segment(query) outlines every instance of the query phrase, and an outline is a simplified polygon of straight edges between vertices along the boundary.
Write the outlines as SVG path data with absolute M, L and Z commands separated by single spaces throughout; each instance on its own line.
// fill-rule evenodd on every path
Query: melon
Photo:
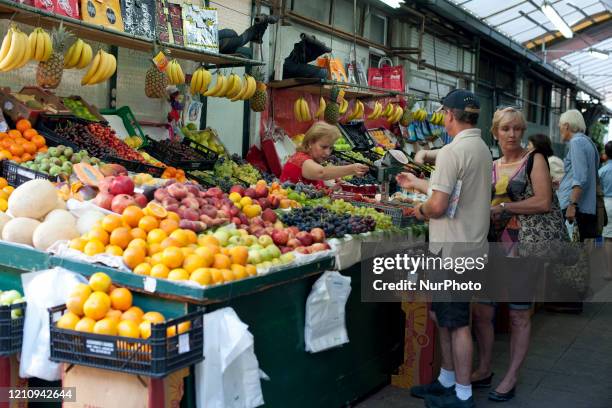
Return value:
M 44 222 L 52 221 L 59 221 L 68 225 L 72 225 L 72 226 L 76 227 L 76 218 L 68 211 L 60 209 L 54 209 L 45 216 Z
M 33 246 L 33 240 L 32 240 L 34 232 L 41 223 L 34 219 L 22 217 L 18 217 L 12 219 L 6 223 L 2 231 L 2 239 L 10 242 L 19 243 Z
M 9 198 L 8 203 L 8 211 L 15 217 L 23 217 L 35 219 L 41 219 L 52 210 L 56 208 L 57 202 L 57 196 L 56 189 L 49 180 L 35 179 L 25 183 L 15 189 Z
M 0 213 L 0 237 L 2 232 L 2 231 L 7 222 L 11 220 L 11 217 L 6 214 L 7 213 L 1 212 Z
M 59 217 L 42 223 L 36 228 L 33 234 L 32 240 L 34 248 L 45 251 L 56 242 L 62 240 L 70 240 L 79 236 L 79 234 L 74 223 L 67 223 Z

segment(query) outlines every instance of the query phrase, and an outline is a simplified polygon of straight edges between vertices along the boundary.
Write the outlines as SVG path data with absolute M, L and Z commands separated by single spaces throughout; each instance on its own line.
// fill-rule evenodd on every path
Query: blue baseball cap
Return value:
M 455 89 L 449 93 L 444 97 L 442 101 L 442 105 L 439 110 L 443 108 L 455 109 L 460 110 L 467 112 L 474 113 L 480 113 L 480 104 L 478 99 L 476 95 L 468 90 L 462 89 Z

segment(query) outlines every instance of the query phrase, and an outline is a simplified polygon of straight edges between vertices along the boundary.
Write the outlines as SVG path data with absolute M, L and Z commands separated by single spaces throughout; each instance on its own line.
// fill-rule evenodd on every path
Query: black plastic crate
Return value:
M 151 325 L 151 336 L 147 339 L 140 339 L 80 332 L 58 328 L 55 324 L 66 310 L 65 305 L 60 305 L 49 309 L 50 331 L 50 357 L 52 361 L 69 363 L 158 378 L 162 378 L 179 369 L 193 365 L 203 360 L 203 308 L 178 318 L 159 324 Z M 173 327 L 176 333 L 178 329 L 178 325 L 185 322 L 190 322 L 191 326 L 188 330 L 181 334 L 170 337 L 167 336 L 167 329 Z
M 367 133 L 367 130 L 363 122 L 352 122 L 345 124 L 337 124 L 342 134 L 352 146 L 354 150 L 369 150 L 375 146 L 372 140 Z
M 61 178 L 52 176 L 47 174 L 29 169 L 7 159 L 1 161 L 1 171 L 2 177 L 6 179 L 10 186 L 17 187 L 28 181 L 36 179 L 42 179 L 55 182 Z
M 191 148 L 194 153 L 200 157 L 200 159 L 191 161 L 186 161 L 179 158 L 165 147 L 164 147 L 163 142 L 158 142 L 147 137 L 147 143 L 144 147 L 144 150 L 156 159 L 167 165 L 185 170 L 209 170 L 213 168 L 217 158 L 217 155 L 212 150 L 208 149 L 201 145 L 201 147 L 208 150 L 211 154 L 205 155 L 200 150 L 196 150 L 190 146 L 190 143 L 198 143 L 189 140 L 185 141 L 185 139 L 182 143 Z
M 79 118 L 73 115 L 51 115 L 41 114 L 36 125 L 37 130 L 46 138 L 48 146 L 53 146 L 62 145 L 73 148 L 76 151 L 87 148 L 87 146 L 80 146 L 75 143 L 64 138 L 57 134 L 56 131 L 57 127 L 61 126 L 63 122 L 69 122 L 87 125 L 94 122 Z
M 0 356 L 8 356 L 20 352 L 21 350 L 23 335 L 23 329 L 25 317 L 26 303 L 24 302 L 11 305 L 0 306 Z M 20 316 L 13 319 L 11 315 L 18 312 Z
M 211 149 L 185 136 L 182 141 L 183 144 L 198 152 L 199 153 L 208 160 L 216 161 L 218 157 L 217 153 Z
M 156 166 L 136 161 L 133 161 L 115 157 L 108 156 L 103 159 L 104 162 L 111 163 L 115 163 L 121 165 L 131 172 L 138 173 L 147 173 L 155 177 L 160 178 L 165 170 L 163 167 Z

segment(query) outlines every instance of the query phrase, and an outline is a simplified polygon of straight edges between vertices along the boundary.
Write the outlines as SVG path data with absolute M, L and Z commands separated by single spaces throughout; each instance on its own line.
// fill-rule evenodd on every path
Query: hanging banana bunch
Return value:
M 28 36 L 20 30 L 15 25 L 11 25 L 0 47 L 0 71 L 6 72 L 23 67 L 32 57 L 32 51 L 30 45 Z
M 306 122 L 312 120 L 308 104 L 304 98 L 300 97 L 295 101 L 294 106 L 294 115 L 295 119 L 299 122 Z
M 204 94 L 208 89 L 208 87 L 212 79 L 212 76 L 209 71 L 203 68 L 204 67 L 199 67 L 192 75 L 190 85 L 190 91 L 192 95 L 199 94 Z

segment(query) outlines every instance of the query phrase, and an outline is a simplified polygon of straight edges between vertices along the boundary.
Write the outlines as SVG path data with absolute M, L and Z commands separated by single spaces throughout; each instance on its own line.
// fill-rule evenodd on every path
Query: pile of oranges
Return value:
M 133 298 L 132 294 L 128 289 L 115 287 L 108 275 L 102 272 L 97 272 L 90 277 L 89 284 L 80 283 L 74 288 L 66 302 L 67 311 L 60 318 L 57 322 L 57 327 L 75 331 L 108 335 L 147 339 L 151 336 L 151 325 L 165 322 L 165 318 L 161 313 L 154 311 L 144 312 L 141 308 L 132 305 Z M 185 322 L 178 325 L 178 334 L 189 330 L 191 322 Z M 177 328 L 172 326 L 167 329 L 167 337 L 176 336 Z
M 80 238 L 73 239 L 70 243 L 70 247 L 91 256 L 101 253 L 106 253 L 117 256 L 122 256 L 125 264 L 137 274 L 178 281 L 192 281 L 202 285 L 207 285 L 227 282 L 256 275 L 256 267 L 247 263 L 249 249 L 245 246 L 223 247 L 213 235 L 198 235 L 193 231 L 179 228 L 179 216 L 155 203 L 149 203 L 144 209 L 134 206 L 128 206 L 121 215 L 115 214 L 106 215 L 94 228 Z
M 10 196 L 14 190 L 14 187 L 8 185 L 8 181 L 4 178 L 0 176 L 0 211 L 4 212 L 7 210 L 8 206 L 8 200 Z
M 38 152 L 47 152 L 46 141 L 44 137 L 38 134 L 37 130 L 32 128 L 31 123 L 25 119 L 21 119 L 16 124 L 16 129 L 9 130 L 8 132 L 0 132 L 0 160 L 8 159 L 18 163 L 27 162 L 33 160 Z
M 185 182 L 186 180 L 186 176 L 184 170 L 175 168 L 173 167 L 166 167 L 161 177 L 163 179 L 174 179 L 179 182 Z

